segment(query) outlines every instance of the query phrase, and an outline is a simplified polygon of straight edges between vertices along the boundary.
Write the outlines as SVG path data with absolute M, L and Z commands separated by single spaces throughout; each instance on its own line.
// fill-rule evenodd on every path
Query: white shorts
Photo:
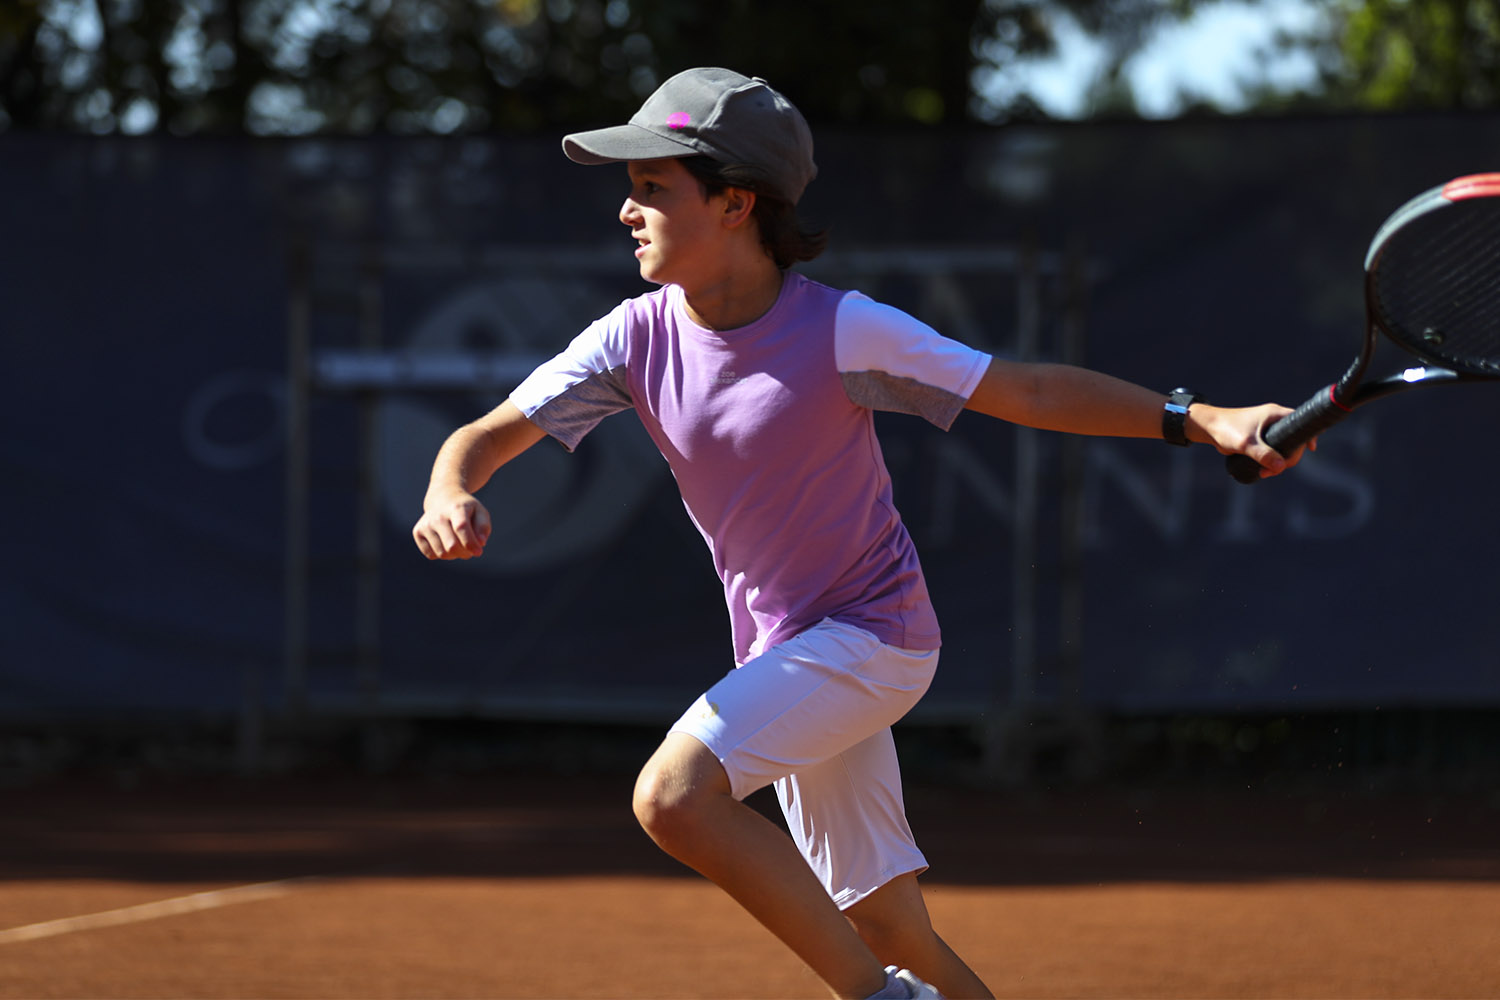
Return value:
M 937 651 L 909 651 L 883 644 L 869 632 L 851 625 L 826 620 L 732 671 L 696 701 L 671 729 L 695 737 L 714 753 L 726 769 L 734 796 L 740 799 L 773 782 L 791 833 L 804 857 L 840 909 L 850 907 L 900 874 L 925 871 L 927 862 L 915 843 L 905 816 L 899 768 L 890 726 L 908 713 L 929 687 L 938 659 Z

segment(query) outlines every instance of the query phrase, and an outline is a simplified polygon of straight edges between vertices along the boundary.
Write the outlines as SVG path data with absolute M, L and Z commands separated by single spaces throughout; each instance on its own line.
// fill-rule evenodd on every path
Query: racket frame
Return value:
M 1377 231 L 1367 251 L 1364 263 L 1365 330 L 1360 352 L 1340 379 L 1318 391 L 1295 411 L 1265 430 L 1264 441 L 1284 455 L 1346 418 L 1354 410 L 1370 402 L 1416 388 L 1439 384 L 1494 380 L 1500 373 L 1459 371 L 1439 363 L 1408 338 L 1398 336 L 1380 322 L 1375 291 L 1375 277 L 1380 257 L 1392 236 L 1419 217 L 1471 198 L 1500 197 L 1500 172 L 1462 176 L 1418 195 L 1393 212 Z M 1363 381 L 1378 346 L 1380 333 L 1424 363 L 1371 382 Z M 1226 464 L 1232 476 L 1242 483 L 1254 483 L 1261 477 L 1261 466 L 1244 454 L 1229 455 Z

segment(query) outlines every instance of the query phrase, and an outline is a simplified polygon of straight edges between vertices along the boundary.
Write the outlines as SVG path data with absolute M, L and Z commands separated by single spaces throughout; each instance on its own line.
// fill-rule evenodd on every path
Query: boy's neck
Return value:
M 749 325 L 769 312 L 779 298 L 785 274 L 770 258 L 765 259 L 767 267 L 730 271 L 719 283 L 691 291 L 684 289 L 684 303 L 690 318 L 703 327 L 714 330 L 731 330 Z

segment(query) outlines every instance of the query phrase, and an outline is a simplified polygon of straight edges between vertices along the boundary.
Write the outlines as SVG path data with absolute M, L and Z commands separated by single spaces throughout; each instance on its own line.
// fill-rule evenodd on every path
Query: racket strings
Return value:
M 1500 370 L 1500 197 L 1469 200 L 1415 219 L 1390 234 L 1371 271 L 1373 305 L 1380 325 L 1416 354 L 1457 370 L 1493 374 Z

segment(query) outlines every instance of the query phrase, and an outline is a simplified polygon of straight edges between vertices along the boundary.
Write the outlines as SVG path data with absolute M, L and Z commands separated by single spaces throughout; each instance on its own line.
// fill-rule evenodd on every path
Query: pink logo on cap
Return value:
M 671 114 L 666 118 L 666 123 L 669 128 L 676 130 L 684 128 L 690 125 L 692 121 L 691 115 L 686 112 L 679 111 Z

